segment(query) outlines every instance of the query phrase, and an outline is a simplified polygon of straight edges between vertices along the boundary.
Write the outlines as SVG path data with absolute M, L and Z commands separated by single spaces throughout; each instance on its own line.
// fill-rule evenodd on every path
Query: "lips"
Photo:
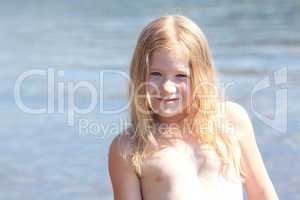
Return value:
M 173 98 L 158 98 L 158 100 L 165 102 L 174 102 L 180 99 L 175 97 Z

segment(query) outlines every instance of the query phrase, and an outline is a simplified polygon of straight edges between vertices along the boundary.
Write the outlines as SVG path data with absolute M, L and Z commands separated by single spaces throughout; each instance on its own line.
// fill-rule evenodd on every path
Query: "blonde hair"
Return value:
M 130 135 L 133 140 L 133 151 L 130 158 L 133 166 L 134 166 L 138 175 L 141 175 L 141 168 L 143 160 L 146 155 L 145 150 L 145 146 L 150 143 L 155 143 L 155 139 L 152 130 L 155 125 L 155 121 L 146 99 L 146 86 L 143 84 L 147 81 L 147 76 L 152 53 L 159 48 L 163 48 L 172 49 L 178 47 L 182 48 L 189 58 L 189 62 L 191 73 L 191 88 L 193 96 L 193 102 L 191 106 L 197 112 L 190 112 L 187 118 L 184 119 L 189 129 L 187 133 L 196 138 L 200 143 L 211 145 L 216 151 L 221 159 L 223 165 L 222 169 L 222 173 L 228 175 L 229 167 L 233 165 L 235 174 L 241 175 L 239 159 L 239 155 L 235 149 L 236 143 L 229 131 L 224 129 L 224 124 L 226 121 L 220 114 L 221 110 L 219 106 L 222 98 L 217 87 L 217 76 L 214 69 L 212 58 L 206 38 L 200 28 L 191 20 L 183 16 L 163 16 L 148 24 L 142 31 L 138 39 L 131 63 L 130 68 L 129 96 L 130 100 L 130 117 L 132 125 Z M 209 128 L 202 127 L 209 124 Z

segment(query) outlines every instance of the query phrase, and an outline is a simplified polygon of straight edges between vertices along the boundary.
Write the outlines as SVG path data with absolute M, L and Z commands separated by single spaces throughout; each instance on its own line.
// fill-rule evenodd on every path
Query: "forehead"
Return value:
M 169 49 L 163 48 L 159 48 L 153 52 L 150 61 L 150 65 L 149 67 L 150 71 L 157 70 L 173 70 L 189 72 L 189 61 L 188 57 L 184 51 L 180 48 Z

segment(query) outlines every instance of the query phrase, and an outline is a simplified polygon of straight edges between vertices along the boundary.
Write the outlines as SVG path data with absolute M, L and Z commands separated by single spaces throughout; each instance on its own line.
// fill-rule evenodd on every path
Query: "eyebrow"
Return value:
M 190 74 L 188 68 L 187 70 L 180 68 L 181 69 L 176 69 L 176 73 L 177 72 L 183 73 Z M 149 72 L 157 71 L 161 71 L 161 70 L 155 67 L 153 67 L 149 69 Z

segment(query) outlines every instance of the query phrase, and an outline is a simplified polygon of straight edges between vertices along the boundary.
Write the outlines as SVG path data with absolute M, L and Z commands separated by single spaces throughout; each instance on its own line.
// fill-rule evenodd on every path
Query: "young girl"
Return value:
M 278 198 L 268 175 L 256 143 L 252 125 L 247 113 L 242 107 L 235 103 L 223 101 L 217 86 L 216 75 L 206 38 L 198 26 L 189 19 L 183 16 L 164 16 L 153 21 L 145 27 L 139 37 L 130 68 L 130 80 L 129 91 L 131 120 L 132 126 L 114 138 L 109 151 L 109 170 L 115 200 L 202 200 L 224 199 L 239 200 L 243 199 L 243 186 L 244 186 L 249 200 L 274 200 Z

